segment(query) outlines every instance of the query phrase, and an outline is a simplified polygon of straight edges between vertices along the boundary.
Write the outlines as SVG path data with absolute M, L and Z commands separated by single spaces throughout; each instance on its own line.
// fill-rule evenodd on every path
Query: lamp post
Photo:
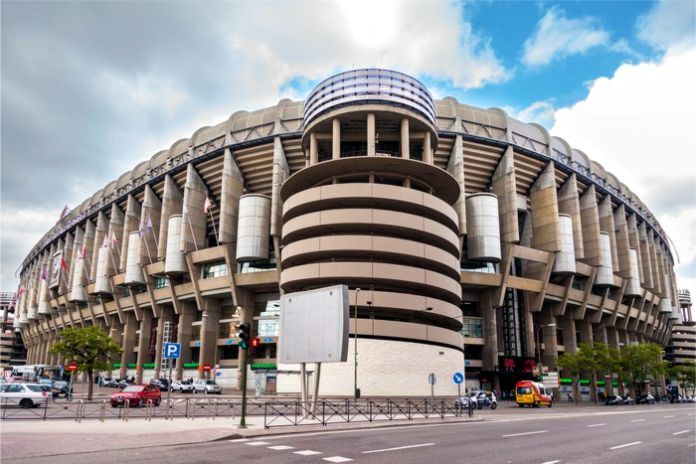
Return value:
M 355 292 L 355 305 L 354 328 L 354 396 L 355 400 L 359 399 L 360 394 L 357 385 L 357 365 L 358 343 L 358 296 L 361 289 L 356 287 Z
M 462 371 L 463 379 L 462 383 L 464 384 L 465 393 L 466 395 L 466 367 L 465 346 L 463 342 L 462 348 L 462 352 L 463 362 Z M 465 316 L 463 313 L 458 316 L 454 316 L 453 318 L 461 321 L 463 326 L 463 319 Z M 434 307 L 427 307 L 426 306 L 425 311 L 432 311 Z
M 543 327 L 555 327 L 557 323 L 552 323 L 548 324 L 544 324 L 540 325 L 536 331 L 536 344 L 538 360 L 539 375 L 543 378 L 542 366 L 541 357 L 541 351 L 540 340 L 539 335 Z

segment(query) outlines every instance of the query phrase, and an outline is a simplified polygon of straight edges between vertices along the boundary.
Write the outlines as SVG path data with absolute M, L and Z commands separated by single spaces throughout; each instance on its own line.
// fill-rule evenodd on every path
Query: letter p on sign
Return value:
M 163 359 L 176 359 L 180 357 L 181 351 L 181 343 L 172 343 L 166 342 L 163 346 Z

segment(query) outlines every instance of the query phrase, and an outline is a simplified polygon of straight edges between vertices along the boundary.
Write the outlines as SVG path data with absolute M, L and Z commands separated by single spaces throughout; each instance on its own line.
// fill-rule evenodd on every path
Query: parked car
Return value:
M 177 391 L 181 393 L 193 393 L 195 389 L 193 385 L 187 381 L 176 380 L 171 383 L 170 390 L 171 392 Z
M 621 396 L 617 395 L 611 395 L 605 398 L 605 405 L 622 405 L 624 404 L 624 400 Z
M 222 390 L 221 386 L 216 383 L 214 379 L 207 380 L 205 379 L 196 379 L 193 384 L 194 388 L 194 393 L 215 394 L 222 394 Z
M 639 396 L 636 400 L 636 404 L 653 404 L 657 403 L 655 397 L 648 393 L 649 394 L 643 394 Z
M 130 406 L 135 406 L 142 407 L 150 401 L 157 407 L 161 402 L 161 394 L 158 387 L 151 385 L 129 385 L 128 387 L 112 395 L 110 401 L 112 407 L 124 406 L 128 402 Z
M 497 400 L 496 395 L 492 392 L 478 391 L 472 393 L 471 398 L 474 402 L 474 404 L 479 410 L 485 407 L 489 407 L 492 409 L 497 409 Z
M 545 406 L 552 407 L 553 405 L 553 399 L 551 395 L 541 383 L 526 380 L 517 382 L 515 390 L 515 399 L 517 404 L 521 407 L 527 405 L 535 407 Z
M 151 379 L 150 384 L 158 387 L 160 391 L 166 391 L 169 387 L 169 380 L 164 378 L 160 378 L 158 379 L 155 378 Z
M 463 410 L 468 409 L 470 403 L 474 404 L 475 401 L 470 396 L 466 395 L 462 396 L 457 399 L 455 399 L 455 408 L 459 408 Z
M 47 402 L 50 394 L 48 387 L 38 384 L 16 383 L 11 383 L 0 386 L 0 400 L 4 404 L 12 405 L 15 404 L 23 408 L 27 408 L 38 407 Z

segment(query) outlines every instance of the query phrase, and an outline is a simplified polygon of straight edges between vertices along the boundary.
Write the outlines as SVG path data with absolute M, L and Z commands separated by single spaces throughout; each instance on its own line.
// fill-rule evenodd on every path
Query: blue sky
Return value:
M 541 124 L 582 150 L 629 186 L 651 209 L 676 243 L 681 260 L 677 270 L 680 283 L 696 294 L 696 161 L 692 155 L 696 149 L 696 29 L 694 0 L 573 2 L 491 1 L 474 2 L 371 0 L 234 1 L 72 2 L 0 1 L 1 65 L 0 265 L 0 291 L 16 288 L 15 269 L 32 246 L 55 223 L 65 204 L 72 208 L 124 172 L 202 126 L 219 123 L 238 110 L 253 110 L 276 104 L 281 98 L 304 99 L 315 83 L 342 69 L 378 66 L 400 70 L 421 79 L 437 97 L 452 96 L 471 106 L 503 108 L 510 116 Z

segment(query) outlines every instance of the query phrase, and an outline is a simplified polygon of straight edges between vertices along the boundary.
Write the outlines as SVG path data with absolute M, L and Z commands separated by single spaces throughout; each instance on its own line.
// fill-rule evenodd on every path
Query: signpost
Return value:
M 68 393 L 70 398 L 72 401 L 73 383 L 74 373 L 78 370 L 78 366 L 77 362 L 73 361 L 72 361 L 68 364 L 67 369 L 70 373 L 70 381 L 68 389 Z
M 460 372 L 455 372 L 453 375 L 453 382 L 457 385 L 458 391 L 458 396 L 461 397 L 461 384 L 463 383 L 464 379 L 464 375 Z
M 162 359 L 165 360 L 168 366 L 168 376 L 167 399 L 167 407 L 170 407 L 170 401 L 172 378 L 172 370 L 173 360 L 179 358 L 181 355 L 181 343 L 170 343 L 172 332 L 172 321 L 164 321 L 163 340 L 164 340 L 162 352 Z
M 428 377 L 428 381 L 431 386 L 431 398 L 435 397 L 434 396 L 434 385 L 436 384 L 437 380 L 437 379 L 434 373 L 430 373 Z
M 211 364 L 206 362 L 206 363 L 203 364 L 203 371 L 206 372 L 210 372 L 212 367 Z

